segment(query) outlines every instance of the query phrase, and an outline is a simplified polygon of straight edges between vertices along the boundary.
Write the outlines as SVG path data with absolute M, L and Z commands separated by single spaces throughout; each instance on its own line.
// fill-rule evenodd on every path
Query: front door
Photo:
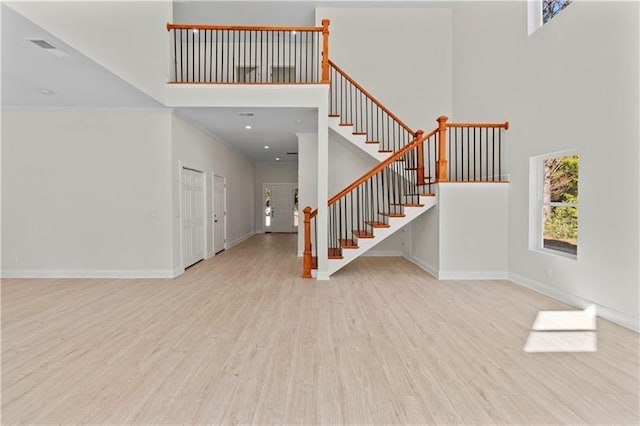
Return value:
M 295 221 L 296 217 L 296 208 L 295 204 L 296 198 L 296 184 L 265 184 L 265 232 L 296 232 L 297 230 Z

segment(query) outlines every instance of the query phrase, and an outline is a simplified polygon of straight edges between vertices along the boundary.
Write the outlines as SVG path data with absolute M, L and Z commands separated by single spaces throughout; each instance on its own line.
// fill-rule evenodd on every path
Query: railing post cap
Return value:
M 445 122 L 450 118 L 448 117 L 443 115 L 443 116 L 438 117 L 437 121 L 440 122 Z
M 326 19 L 322 19 L 322 23 L 323 27 L 328 27 L 330 24 L 330 20 L 325 18 Z
M 310 213 L 312 209 L 310 208 L 312 207 L 308 206 L 303 209 L 303 213 L 308 214 Z
M 509 130 L 509 121 L 505 121 L 505 122 L 504 126 L 505 130 Z
M 420 134 L 424 134 L 424 131 L 422 130 L 418 130 L 414 133 L 417 135 Z

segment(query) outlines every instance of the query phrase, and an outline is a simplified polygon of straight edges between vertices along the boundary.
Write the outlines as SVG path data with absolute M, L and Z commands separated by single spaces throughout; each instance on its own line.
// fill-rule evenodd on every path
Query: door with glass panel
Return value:
M 264 228 L 265 232 L 297 232 L 298 226 L 298 192 L 296 184 L 288 183 L 271 184 L 267 183 L 263 187 L 263 195 L 264 223 Z

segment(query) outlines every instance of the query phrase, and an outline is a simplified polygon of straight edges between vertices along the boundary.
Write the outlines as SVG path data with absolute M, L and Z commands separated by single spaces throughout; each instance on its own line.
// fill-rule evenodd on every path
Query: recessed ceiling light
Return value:
M 270 146 L 266 145 L 265 144 L 264 149 L 269 149 L 269 147 Z
M 251 125 L 247 125 L 246 124 L 245 129 L 249 130 L 253 128 L 252 127 Z
M 46 95 L 51 95 L 55 94 L 55 92 L 49 89 L 43 88 L 44 89 L 39 89 L 39 93 Z
M 275 160 L 277 161 L 280 161 L 280 158 L 278 157 L 277 156 Z

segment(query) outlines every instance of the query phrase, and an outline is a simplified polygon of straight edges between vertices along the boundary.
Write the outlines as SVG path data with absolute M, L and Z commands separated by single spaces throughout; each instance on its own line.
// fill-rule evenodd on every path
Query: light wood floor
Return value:
M 599 319 L 598 324 L 598 352 L 579 354 L 527 354 L 522 350 L 537 310 L 568 308 L 560 303 L 504 281 L 438 282 L 402 258 L 358 259 L 328 282 L 299 279 L 301 262 L 294 256 L 295 235 L 260 235 L 215 258 L 197 265 L 175 280 L 3 280 L 2 285 L 2 423 L 40 423 L 147 424 L 152 423 L 357 424 L 617 423 L 638 424 L 638 334 Z

